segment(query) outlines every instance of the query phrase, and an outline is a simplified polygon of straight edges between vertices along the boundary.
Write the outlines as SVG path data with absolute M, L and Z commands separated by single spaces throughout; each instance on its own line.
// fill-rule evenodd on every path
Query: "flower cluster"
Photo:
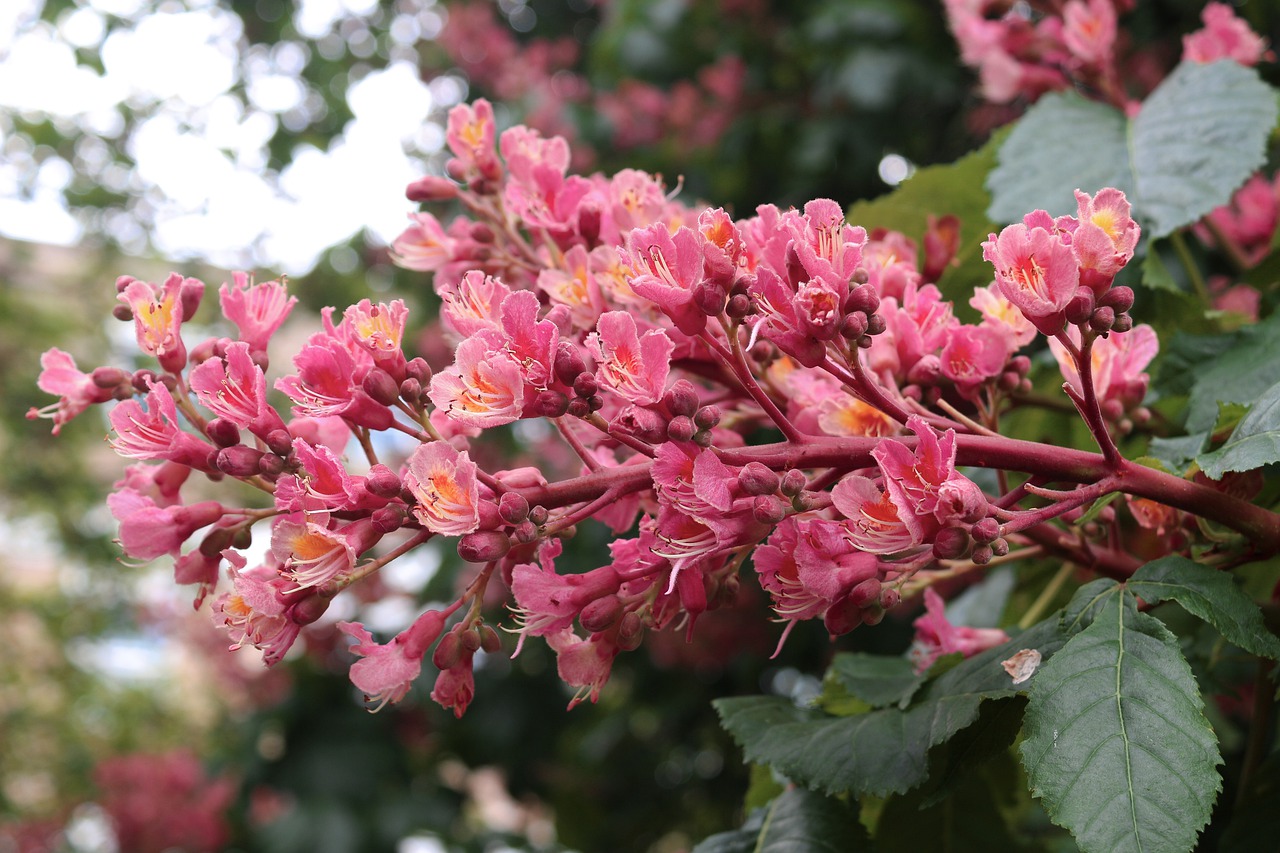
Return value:
M 784 640 L 798 621 L 820 620 L 832 636 L 872 623 L 934 584 L 1034 549 L 1122 575 L 1132 560 L 1103 541 L 1064 535 L 1054 521 L 1121 487 L 1126 466 L 1113 440 L 1140 419 L 1155 335 L 1129 318 L 1133 292 L 1113 284 L 1140 237 L 1124 194 L 1113 189 L 1077 193 L 1077 215 L 1054 218 L 1038 210 L 982 244 L 995 280 L 972 293 L 976 322 L 963 322 L 938 286 L 958 248 L 955 218 L 932 219 L 922 238 L 849 224 L 836 201 L 815 198 L 797 210 L 764 205 L 745 218 L 676 202 L 657 177 L 630 169 L 613 176 L 572 174 L 567 142 L 518 125 L 499 134 L 490 105 L 479 100 L 449 114 L 447 177 L 427 177 L 409 186 L 410 199 L 455 203 L 465 211 L 447 223 L 420 211 L 392 249 L 399 264 L 431 273 L 453 361 L 433 366 L 406 352 L 410 313 L 401 300 L 328 309 L 282 373 L 269 381 L 268 343 L 295 307 L 283 283 L 236 276 L 218 294 L 229 334 L 187 344 L 183 325 L 199 308 L 204 284 L 174 275 L 161 286 L 121 278 L 117 316 L 131 322 L 159 369 L 78 371 L 66 353 L 47 352 L 40 384 L 60 401 L 30 416 L 53 415 L 56 429 L 92 404 L 111 402 L 112 447 L 131 463 L 110 501 L 125 552 L 136 559 L 173 558 L 177 581 L 194 585 L 233 644 L 258 647 L 268 665 L 280 661 L 340 593 L 431 538 L 448 537 L 474 569 L 453 603 L 427 609 L 403 632 L 380 644 L 359 621 L 338 626 L 355 641 L 351 681 L 377 707 L 403 699 L 428 658 L 438 671 L 431 698 L 461 715 L 474 697 L 474 658 L 504 646 L 485 609 L 499 585 L 508 589 L 519 643 L 544 637 L 576 702 L 599 696 L 619 652 L 637 648 L 646 632 L 681 629 L 690 637 L 704 612 L 735 603 L 745 565 L 768 594 Z M 1027 345 L 1047 335 L 1071 397 L 1102 451 L 1099 456 L 999 437 L 1000 416 L 1029 395 Z M 537 465 L 487 471 L 493 431 L 530 419 L 550 426 Z M 923 662 L 939 650 L 975 653 L 996 636 L 949 626 L 933 596 L 920 623 Z M 607 562 L 584 571 L 562 559 L 566 541 L 590 518 L 614 531 Z M 186 498 L 198 481 L 241 480 L 264 495 L 256 505 Z M 412 437 L 413 451 L 382 461 L 371 438 L 382 431 Z M 258 525 L 269 528 L 266 556 L 250 566 L 247 549 Z M 1145 498 L 1164 495 L 1144 476 L 1129 474 L 1124 486 Z M 997 469 L 995 480 L 977 478 L 973 466 Z M 1010 487 L 1008 470 L 1031 475 Z

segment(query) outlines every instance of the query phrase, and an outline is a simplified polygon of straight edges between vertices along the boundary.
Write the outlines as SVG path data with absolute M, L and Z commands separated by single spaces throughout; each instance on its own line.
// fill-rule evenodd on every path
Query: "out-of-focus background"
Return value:
M 35 388 L 40 353 L 56 344 L 81 364 L 133 366 L 131 327 L 110 318 L 118 274 L 160 281 L 172 269 L 204 279 L 212 291 L 236 269 L 288 280 L 308 313 L 364 298 L 406 298 L 421 329 L 431 302 L 429 280 L 391 266 L 385 250 L 415 208 L 403 196 L 409 180 L 442 170 L 446 111 L 483 94 L 495 102 L 501 127 L 520 122 L 570 139 L 576 171 L 649 169 L 683 194 L 748 215 L 758 203 L 797 204 L 818 196 L 847 203 L 885 193 L 919 166 L 955 160 L 1021 108 L 980 103 L 935 2 L 928 0 L 499 0 L 1 0 L 0 5 L 0 726 L 0 851 L 195 851 L 680 850 L 739 821 L 748 784 L 740 755 L 717 725 L 709 700 L 741 692 L 813 690 L 809 677 L 833 651 L 819 625 L 801 625 L 777 660 L 769 657 L 778 636 L 749 592 L 740 609 L 707 615 L 694 644 L 664 636 L 620 660 L 599 704 L 564 711 L 568 697 L 544 648 L 488 657 L 478 673 L 477 699 L 461 722 L 429 702 L 430 674 L 401 705 L 370 716 L 345 674 L 352 659 L 331 623 L 357 614 L 337 611 L 308 634 L 303 649 L 269 672 L 254 652 L 227 653 L 225 638 L 172 582 L 172 565 L 122 563 L 104 498 L 122 467 L 103 441 L 105 420 L 95 409 L 52 436 L 47 422 L 24 417 L 52 400 Z M 392 632 L 451 587 L 455 562 L 430 550 L 381 579 L 377 604 L 358 614 L 372 629 Z M 908 624 L 842 641 L 902 648 Z M 1151 15 L 1178 14 L 1193 25 L 1199 2 L 1154 3 Z M 588 529 L 573 546 L 599 555 L 605 535 Z M 194 322 L 214 323 L 209 304 Z

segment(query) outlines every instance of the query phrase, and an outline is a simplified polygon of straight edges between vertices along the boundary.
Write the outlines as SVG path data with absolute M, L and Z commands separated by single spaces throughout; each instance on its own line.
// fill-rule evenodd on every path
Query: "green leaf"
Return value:
M 907 702 L 924 680 L 922 676 L 916 674 L 910 661 L 902 657 L 891 657 L 861 653 L 839 653 L 834 659 L 827 676 L 836 678 L 848 693 L 875 708 Z
M 1153 290 L 1172 292 L 1181 292 L 1181 289 L 1171 273 L 1160 253 L 1159 248 L 1155 243 L 1148 243 L 1147 251 L 1141 267 L 1142 273 L 1141 281 L 1147 287 Z
M 989 216 L 998 221 L 1011 222 L 1038 208 L 1057 214 L 1072 212 L 1075 206 L 1073 192 L 1077 187 L 1090 193 L 1109 185 L 1124 190 L 1148 238 L 1157 240 L 1230 200 L 1232 193 L 1264 162 L 1266 141 L 1276 122 L 1276 97 L 1254 70 L 1229 61 L 1208 64 L 1183 62 L 1155 89 L 1132 120 L 1113 107 L 1084 99 L 1074 93 L 1046 95 L 1024 115 L 999 153 L 999 163 L 987 182 L 993 198 Z
M 854 716 L 836 717 L 811 709 L 797 708 L 788 698 L 763 696 L 724 698 L 713 703 L 725 728 L 743 749 L 747 760 L 770 765 L 795 782 L 833 794 L 848 791 L 878 795 L 901 793 L 922 783 L 928 776 L 928 751 L 976 721 L 982 700 L 1015 696 L 1019 691 L 998 663 L 1024 648 L 1037 648 L 1046 659 L 1066 642 L 1055 615 L 1005 643 L 962 662 L 920 690 L 916 703 L 905 711 L 888 708 Z
M 998 133 L 982 147 L 951 164 L 931 166 L 920 169 L 891 193 L 869 201 L 859 201 L 849 206 L 846 215 L 847 222 L 870 229 L 880 227 L 899 231 L 919 240 L 925 233 L 928 215 L 956 215 L 960 221 L 960 242 L 956 258 L 957 264 L 942 275 L 939 287 L 945 297 L 954 301 L 961 312 L 967 310 L 967 301 L 975 288 L 990 284 L 994 270 L 981 258 L 981 243 L 995 227 L 985 214 L 991 199 L 983 184 L 996 161 L 996 151 L 1005 135 Z
M 859 821 L 857 812 L 844 802 L 801 789 L 793 789 L 785 792 L 763 809 L 757 810 L 739 830 L 719 833 L 704 840 L 694 848 L 693 853 L 838 853 L 871 849 L 867 833 Z
M 1042 666 L 1031 683 L 1021 754 L 1035 796 L 1040 797 L 1053 822 L 1069 830 L 1086 853 L 1190 851 L 1208 818 L 1222 783 L 1215 767 L 1221 762 L 1214 733 L 1205 718 L 1199 689 L 1173 635 L 1158 620 L 1138 612 L 1132 595 L 1110 596 L 1090 626 L 1070 640 L 1049 663 Z
M 1109 600 L 1120 592 L 1119 584 L 1114 580 L 1106 578 L 1099 578 L 1077 589 L 1075 593 L 1062 612 L 1061 619 L 1064 631 L 1071 635 L 1092 624 L 1101 609 L 1105 607 Z
M 1212 625 L 1228 641 L 1254 654 L 1280 660 L 1280 640 L 1266 629 L 1259 607 L 1234 581 L 1230 574 L 1208 568 L 1184 557 L 1172 555 L 1147 563 L 1136 572 L 1127 584 L 1129 591 L 1151 603 L 1173 600 L 1189 612 Z
M 1216 480 L 1228 472 L 1253 470 L 1280 460 L 1280 381 L 1262 395 L 1237 425 L 1230 438 L 1221 448 L 1197 457 L 1197 463 L 1209 478 Z
M 1195 381 L 1190 394 L 1186 424 L 1189 433 L 1211 430 L 1217 421 L 1220 402 L 1252 403 L 1280 380 L 1280 314 L 1276 314 L 1257 325 L 1240 330 L 1233 345 L 1211 360 L 1192 366 Z

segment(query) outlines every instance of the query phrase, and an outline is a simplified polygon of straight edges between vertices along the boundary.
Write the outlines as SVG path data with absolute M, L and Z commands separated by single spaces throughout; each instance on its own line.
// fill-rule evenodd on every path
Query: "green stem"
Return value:
M 1203 303 L 1207 308 L 1212 302 L 1204 279 L 1194 260 L 1181 232 L 1175 231 L 1169 237 L 1170 242 L 1179 258 L 1195 291 Z

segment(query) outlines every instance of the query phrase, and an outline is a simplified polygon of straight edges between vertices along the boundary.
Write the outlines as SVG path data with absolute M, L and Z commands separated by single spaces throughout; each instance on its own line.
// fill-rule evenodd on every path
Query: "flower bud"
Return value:
M 203 298 L 205 286 L 202 281 L 192 278 L 185 278 L 179 288 L 179 298 L 184 320 L 191 320 L 197 313 Z
M 1017 355 L 1009 360 L 1009 368 L 1023 376 L 1027 375 L 1031 367 L 1031 361 L 1029 357 L 1024 355 Z
M 323 616 L 327 610 L 332 600 L 332 596 L 314 593 L 297 601 L 288 609 L 288 618 L 293 624 L 300 625 L 312 624 Z
M 569 398 L 561 392 L 549 389 L 538 392 L 533 404 L 533 410 L 538 417 L 555 418 L 562 417 L 567 413 L 570 406 Z
M 361 386 L 365 393 L 376 402 L 384 406 L 390 406 L 397 402 L 400 393 L 400 389 L 394 378 L 387 372 L 375 366 L 364 376 Z
M 846 340 L 856 341 L 866 334 L 868 326 L 868 320 L 867 315 L 861 312 L 854 312 L 848 314 L 842 319 L 839 332 Z
M 994 518 L 988 517 L 980 520 L 973 524 L 970 533 L 974 541 L 980 544 L 988 544 L 998 538 L 1000 534 L 1000 527 L 999 522 Z
M 148 393 L 152 385 L 160 382 L 159 378 L 155 372 L 149 369 L 143 368 L 134 372 L 130 380 L 133 387 L 137 392 L 143 394 Z
M 578 231 L 589 247 L 596 245 L 599 240 L 599 234 L 603 216 L 601 205 L 584 200 L 578 207 Z
M 1097 299 L 1099 306 L 1110 307 L 1119 314 L 1127 312 L 1132 308 L 1135 298 L 1134 290 L 1126 286 L 1111 287 Z
M 482 499 L 477 503 L 478 529 L 486 531 L 495 530 L 504 525 L 495 501 Z
M 516 541 L 522 544 L 528 544 L 538 540 L 538 527 L 533 522 L 526 519 L 515 527 L 514 534 Z
M 1122 313 L 1117 315 L 1111 330 L 1117 333 L 1122 333 L 1130 331 L 1133 326 L 1133 321 L 1131 315 L 1127 313 Z
M 577 418 L 586 418 L 590 416 L 591 410 L 586 400 L 576 397 L 568 401 L 566 408 L 566 415 Z
M 882 593 L 882 582 L 877 578 L 868 578 L 853 586 L 848 595 L 850 601 L 859 608 L 864 608 L 873 603 L 878 603 Z
M 121 303 L 114 306 L 111 313 L 114 318 L 123 322 L 132 322 L 134 318 L 133 312 L 129 305 Z
M 259 450 L 241 445 L 229 446 L 218 451 L 215 462 L 215 467 L 227 475 L 239 478 L 245 478 L 257 475 L 259 471 L 260 460 L 264 454 Z
M 407 187 L 405 193 L 408 200 L 414 202 L 425 202 L 449 200 L 457 196 L 458 188 L 456 184 L 444 177 L 429 175 L 410 183 Z
M 372 466 L 366 478 L 366 488 L 374 495 L 384 498 L 392 498 L 399 494 L 402 484 L 399 476 L 386 465 L 379 463 Z
M 465 561 L 475 563 L 486 563 L 499 559 L 505 555 L 510 548 L 510 540 L 506 533 L 490 530 L 470 533 L 463 536 L 459 540 L 457 547 L 458 554 Z
M 242 525 L 231 529 L 234 531 L 231 543 L 234 548 L 242 550 L 248 549 L 252 545 L 253 537 L 252 528 L 248 525 Z
M 497 631 L 491 626 L 487 624 L 483 624 L 479 626 L 480 648 L 488 654 L 493 654 L 501 650 L 502 644 L 501 638 Z
M 287 457 L 292 452 L 293 444 L 293 438 L 287 429 L 276 429 L 268 433 L 264 438 L 264 442 L 271 451 L 277 455 L 283 457 Z
M 1115 323 L 1116 317 L 1116 312 L 1110 307 L 1103 306 L 1096 309 L 1092 314 L 1089 320 L 1089 327 L 1094 331 L 1098 333 L 1104 333 L 1111 330 Z
M 378 533 L 389 534 L 401 528 L 407 518 L 407 511 L 401 504 L 389 504 L 372 512 L 370 516 L 372 526 Z
M 741 293 L 731 296 L 725 308 L 726 315 L 732 319 L 739 320 L 755 312 L 755 306 L 750 296 Z
M 586 399 L 589 413 L 599 412 L 604 406 L 604 400 L 602 396 L 598 394 L 594 394 Z
M 460 642 L 464 649 L 470 652 L 474 652 L 480 649 L 482 641 L 479 631 L 475 629 L 461 631 L 459 635 Z
M 208 422 L 205 430 L 206 434 L 212 442 L 221 448 L 231 447 L 240 443 L 241 436 L 240 431 L 234 422 L 218 416 Z
M 285 460 L 274 454 L 264 454 L 259 461 L 259 473 L 268 477 L 276 477 L 283 473 L 286 467 Z
M 91 374 L 91 380 L 96 387 L 103 389 L 111 389 L 126 383 L 130 378 L 128 373 L 120 368 L 108 366 L 102 366 L 94 369 Z
M 673 418 L 668 425 L 667 434 L 670 441 L 690 441 L 696 430 L 691 418 L 687 416 L 682 415 Z
M 887 325 L 882 315 L 877 313 L 868 315 L 868 325 L 866 335 L 873 336 L 881 334 L 887 329 Z
M 528 519 L 534 524 L 540 527 L 546 524 L 549 518 L 549 513 L 546 507 L 539 505 L 530 508 Z
M 610 422 L 611 430 L 636 437 L 648 443 L 660 443 L 666 439 L 667 418 L 659 412 L 649 408 L 635 405 L 627 405 Z
M 873 603 L 861 611 L 863 623 L 872 626 L 878 625 L 883 620 L 886 610 L 883 606 L 878 603 Z
M 450 631 L 442 636 L 432 655 L 432 663 L 442 671 L 450 669 L 460 663 L 463 655 L 464 649 L 456 631 Z
M 691 439 L 694 444 L 701 448 L 707 448 L 711 447 L 714 441 L 714 436 L 710 430 L 703 429 L 695 431 Z
M 210 558 L 218 557 L 222 551 L 232 546 L 232 541 L 235 536 L 235 532 L 232 528 L 216 527 L 203 538 L 198 548 L 199 553 Z
M 993 548 L 989 544 L 976 546 L 971 555 L 972 562 L 976 565 L 985 565 L 989 563 L 993 556 Z
M 942 374 L 941 362 L 938 356 L 930 354 L 922 357 L 909 370 L 907 378 L 909 383 L 925 386 L 930 386 L 937 383 Z
M 557 378 L 566 385 L 573 385 L 578 376 L 587 371 L 585 362 L 577 347 L 567 341 L 560 341 L 557 347 L 554 363 L 554 371 Z
M 691 290 L 691 298 L 693 303 L 702 313 L 712 317 L 720 315 L 725 310 L 727 295 L 725 291 L 718 283 L 708 280 L 704 280 L 697 283 Z
M 598 393 L 599 389 L 599 382 L 591 372 L 583 371 L 576 376 L 572 384 L 575 394 L 580 397 L 585 399 L 589 398 Z
M 969 546 L 969 534 L 959 527 L 946 527 L 939 531 L 935 538 L 933 545 L 933 554 L 935 558 L 942 560 L 954 559 L 960 557 Z
M 492 228 L 487 223 L 475 221 L 470 223 L 470 235 L 476 242 L 488 244 L 494 242 L 496 236 Z
M 671 387 L 664 393 L 663 402 L 673 416 L 681 416 L 692 417 L 699 408 L 699 396 L 696 388 L 689 380 L 680 379 L 673 383 Z
M 644 627 L 640 617 L 633 611 L 627 611 L 622 617 L 618 625 L 617 644 L 623 651 L 631 651 L 638 647 L 643 639 Z
M 862 285 L 868 283 L 869 279 L 869 274 L 865 267 L 859 266 L 855 268 L 850 277 L 851 284 L 856 285 Z
M 413 377 L 408 377 L 401 382 L 399 388 L 399 394 L 400 398 L 410 405 L 415 406 L 419 405 L 422 397 L 423 389 L 423 384 Z
M 807 479 L 800 469 L 790 469 L 782 476 L 780 486 L 782 493 L 788 497 L 795 497 L 804 489 L 807 484 Z
M 866 269 L 859 268 L 863 275 L 863 281 L 852 288 L 844 301 L 843 308 L 846 314 L 862 313 L 868 318 L 878 310 L 880 300 L 874 286 L 866 283 Z M 857 270 L 853 279 L 857 279 Z
M 702 430 L 710 430 L 719 424 L 722 416 L 719 407 L 714 405 L 710 405 L 699 408 L 693 417 L 694 423 L 696 427 Z
M 1022 382 L 1022 377 L 1015 371 L 1009 370 L 1002 373 L 997 381 L 997 385 L 1000 390 L 1009 393 L 1016 391 L 1020 386 Z
M 1005 556 L 1009 553 L 1010 547 L 1008 541 L 1003 538 L 998 538 L 990 543 L 993 555 L 997 557 L 1001 557 Z
M 518 525 L 528 517 L 530 509 L 528 501 L 521 495 L 515 492 L 505 492 L 499 500 L 498 507 L 499 514 L 503 520 L 512 525 Z
M 786 508 L 782 501 L 771 495 L 762 494 L 755 497 L 752 506 L 753 518 L 760 523 L 770 525 L 776 525 L 786 518 Z
M 597 633 L 605 631 L 617 624 L 623 615 L 623 604 L 616 595 L 606 595 L 591 602 L 582 608 L 578 618 L 583 629 L 591 633 Z
M 738 483 L 743 492 L 749 495 L 772 495 L 777 491 L 781 483 L 781 479 L 778 474 L 761 462 L 753 461 L 744 466 L 738 475 Z
M 432 371 L 426 360 L 420 357 L 415 357 L 407 362 L 405 366 L 405 372 L 406 376 L 415 379 L 424 387 L 428 385 L 432 376 Z
M 886 610 L 892 609 L 897 606 L 901 601 L 901 593 L 896 589 L 891 587 L 887 587 L 882 590 L 880 597 L 880 606 Z
M 1077 325 L 1088 322 L 1095 308 L 1095 299 L 1093 291 L 1087 287 L 1080 287 L 1068 302 L 1065 308 L 1066 320 L 1073 325 Z

